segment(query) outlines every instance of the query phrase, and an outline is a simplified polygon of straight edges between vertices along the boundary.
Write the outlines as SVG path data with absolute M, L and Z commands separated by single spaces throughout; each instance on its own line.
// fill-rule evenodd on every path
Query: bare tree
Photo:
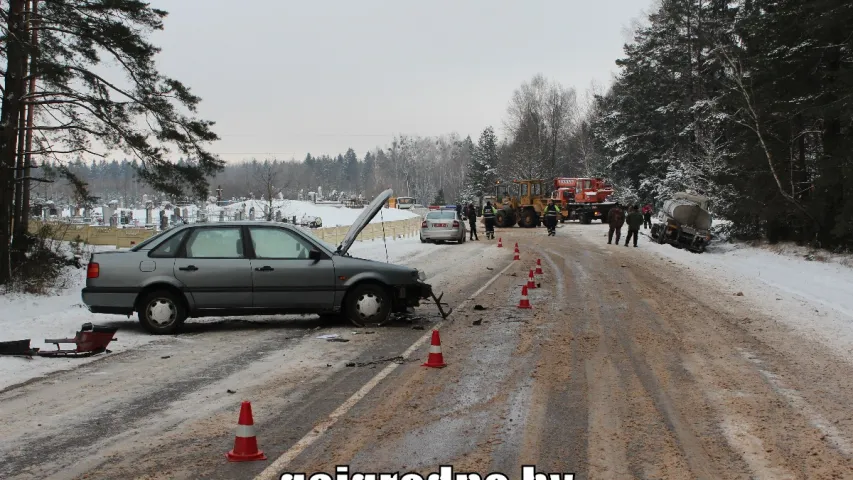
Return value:
M 267 204 L 265 215 L 266 221 L 271 221 L 275 218 L 274 211 L 274 206 L 275 198 L 279 196 L 283 191 L 289 187 L 292 181 L 292 177 L 284 175 L 282 165 L 275 158 L 272 161 L 268 160 L 262 163 L 254 163 L 254 169 L 253 176 L 258 190 L 261 191 Z
M 769 144 L 771 134 L 765 124 L 765 119 L 760 107 L 756 102 L 748 69 L 733 50 L 723 46 L 717 49 L 717 54 L 728 70 L 729 83 L 727 87 L 740 101 L 740 109 L 730 118 L 736 123 L 752 132 L 755 136 L 767 162 L 768 169 L 778 187 L 778 193 L 811 220 L 816 225 L 820 226 L 822 222 L 809 211 L 797 197 L 797 193 L 792 184 L 792 192 L 788 192 L 780 178 L 779 169 L 776 164 L 777 160 L 774 156 Z
M 549 81 L 542 74 L 537 74 L 528 82 L 523 83 L 514 93 L 507 109 L 508 116 L 504 125 L 513 150 L 513 169 L 538 177 L 546 177 L 554 175 L 565 168 L 568 162 L 568 137 L 577 122 L 576 113 L 576 95 L 574 90 Z

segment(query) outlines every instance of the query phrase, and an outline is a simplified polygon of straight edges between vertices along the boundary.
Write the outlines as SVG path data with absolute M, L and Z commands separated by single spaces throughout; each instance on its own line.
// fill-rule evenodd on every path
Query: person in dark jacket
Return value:
M 643 228 L 646 229 L 651 228 L 652 223 L 651 222 L 652 208 L 651 204 L 647 204 L 643 207 L 642 211 L 644 219 Z
M 482 215 L 484 220 L 486 235 L 486 239 L 494 239 L 494 228 L 496 216 L 496 211 L 489 200 L 486 204 L 483 208 Z
M 477 213 L 473 203 L 469 203 L 468 208 L 467 215 L 470 228 L 470 240 L 479 240 L 476 230 L 476 223 Z
M 620 204 L 618 201 L 608 213 L 608 222 L 609 226 L 608 239 L 608 244 L 612 244 L 614 232 L 616 235 L 616 244 L 619 244 L 621 236 L 621 230 L 625 221 L 625 216 Z
M 639 206 L 636 205 L 632 207 L 626 219 L 626 222 L 628 226 L 628 234 L 626 238 L 625 246 L 627 247 L 631 239 L 633 238 L 633 246 L 637 248 L 638 234 L 643 224 L 643 216 L 639 210 Z
M 547 227 L 548 232 L 548 236 L 555 236 L 556 232 L 555 231 L 557 223 L 557 219 L 559 215 L 560 211 L 559 207 L 555 205 L 553 199 L 549 199 L 548 203 L 543 213 L 544 215 L 545 226 Z
M 460 201 L 456 206 L 456 212 L 460 219 L 463 219 L 463 211 L 462 204 Z

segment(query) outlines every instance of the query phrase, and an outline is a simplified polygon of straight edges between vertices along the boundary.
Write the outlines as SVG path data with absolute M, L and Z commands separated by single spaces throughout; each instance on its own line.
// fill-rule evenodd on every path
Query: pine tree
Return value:
M 199 198 L 208 192 L 207 178 L 223 168 L 224 163 L 205 149 L 205 144 L 219 139 L 211 130 L 214 123 L 193 117 L 200 99 L 179 81 L 162 75 L 156 69 L 154 57 L 158 50 L 145 36 L 152 31 L 161 30 L 167 13 L 136 0 L 78 0 L 46 1 L 10 0 L 3 16 L 5 33 L 2 38 L 5 84 L 0 116 L 0 189 L 10 193 L 18 182 L 14 178 L 19 141 L 25 132 L 17 126 L 25 107 L 36 108 L 39 113 L 33 128 L 33 151 L 45 156 L 92 153 L 96 147 L 91 143 L 94 139 L 106 149 L 124 148 L 141 161 L 138 173 L 142 180 L 167 194 L 180 195 L 191 192 Z M 11 193 L 0 198 L 0 283 L 6 283 L 10 275 L 9 244 L 9 216 L 13 199 Z M 127 87 L 119 86 L 120 82 L 108 78 L 101 67 L 106 60 L 117 64 Z M 170 147 L 175 147 L 178 153 L 194 159 L 195 164 L 178 166 L 170 160 Z M 37 79 L 38 91 L 27 92 L 30 78 Z M 32 4 L 38 9 L 30 14 L 31 23 L 26 21 L 25 11 Z M 60 171 L 68 178 L 70 171 L 63 167 Z M 38 31 L 37 44 L 31 34 Z M 23 217 L 29 213 L 16 209 Z
M 470 160 L 466 174 L 466 179 L 461 200 L 468 202 L 475 201 L 479 203 L 483 196 L 489 192 L 494 182 L 497 172 L 498 161 L 497 140 L 493 129 L 490 125 L 481 134 L 477 146 L 470 144 L 471 151 Z
M 446 202 L 444 194 L 444 190 L 440 188 L 434 199 L 432 203 L 434 205 L 444 205 Z

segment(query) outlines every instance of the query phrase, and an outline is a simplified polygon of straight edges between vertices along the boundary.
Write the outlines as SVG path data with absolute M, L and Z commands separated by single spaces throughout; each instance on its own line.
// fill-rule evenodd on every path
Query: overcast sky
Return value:
M 387 145 L 394 134 L 429 136 L 455 132 L 476 138 L 485 126 L 492 125 L 499 131 L 513 90 L 537 73 L 583 92 L 595 81 L 608 86 L 626 38 L 626 28 L 648 8 L 651 0 L 432 0 L 419 2 L 400 0 L 241 0 L 150 0 L 153 7 L 169 11 L 164 30 L 151 38 L 163 51 L 157 58 L 162 72 L 186 83 L 202 100 L 200 116 L 216 122 L 215 131 L 223 138 L 211 149 L 228 162 L 254 157 L 302 160 L 306 153 L 334 155 L 352 147 L 361 158 L 368 149 Z

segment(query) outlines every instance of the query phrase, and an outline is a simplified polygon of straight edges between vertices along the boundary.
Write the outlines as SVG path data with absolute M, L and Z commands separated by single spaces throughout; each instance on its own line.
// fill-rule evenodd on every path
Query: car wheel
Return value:
M 392 300 L 387 290 L 379 285 L 371 284 L 366 284 L 355 287 L 347 296 L 345 310 L 348 319 L 355 325 L 361 327 L 383 325 L 389 321 L 392 308 L 391 302 Z
M 183 303 L 175 294 L 166 290 L 159 290 L 151 293 L 145 296 L 140 303 L 140 309 L 138 314 L 141 325 L 150 333 L 155 334 L 174 334 L 180 326 L 186 320 L 187 313 Z
M 421 234 L 420 238 L 420 242 L 422 243 L 426 243 L 426 241 Z

